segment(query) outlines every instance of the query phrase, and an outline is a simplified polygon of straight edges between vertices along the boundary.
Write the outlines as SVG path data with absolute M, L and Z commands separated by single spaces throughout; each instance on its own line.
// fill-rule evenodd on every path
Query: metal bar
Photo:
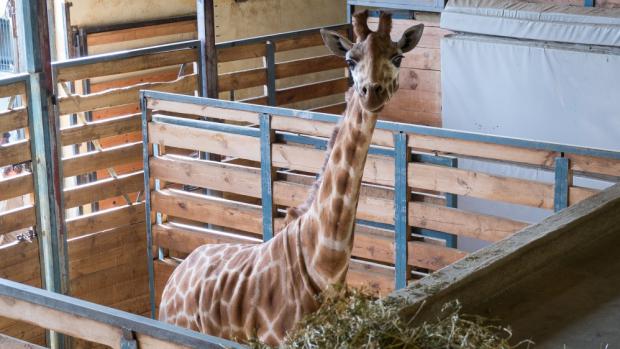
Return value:
M 584 6 L 587 7 L 594 7 L 595 5 L 595 0 L 584 0 Z
M 410 196 L 410 191 L 407 182 L 407 175 L 408 165 L 410 158 L 410 150 L 407 144 L 408 136 L 404 133 L 395 133 L 394 140 L 396 154 L 395 159 L 395 191 L 394 198 L 395 210 L 394 214 L 395 226 L 395 289 L 406 288 L 409 277 L 410 269 L 407 262 L 408 254 L 408 242 L 410 235 L 408 220 L 408 207 Z
M 452 208 L 458 208 L 458 195 L 450 193 L 446 193 L 446 206 Z M 447 247 L 456 248 L 458 243 L 458 239 L 457 235 L 451 234 L 446 234 L 445 238 Z M 450 167 L 454 168 L 458 168 L 458 158 L 450 158 Z
M 234 47 L 242 46 L 246 45 L 253 44 L 263 43 L 267 41 L 275 41 L 303 36 L 312 34 L 317 33 L 323 28 L 331 30 L 336 30 L 348 28 L 351 25 L 347 23 L 342 23 L 344 24 L 340 24 L 324 27 L 318 27 L 302 30 L 296 31 L 292 31 L 268 35 L 253 37 L 245 39 L 223 42 L 216 44 L 216 48 L 220 49 Z
M 273 41 L 266 41 L 266 53 L 265 60 L 267 72 L 267 90 L 268 104 L 271 106 L 275 106 L 277 102 L 276 101 L 276 86 L 275 49 L 275 45 Z
M 200 63 L 202 66 L 201 86 L 203 87 L 202 96 L 214 98 L 218 98 L 218 78 L 217 55 L 215 40 L 215 32 L 214 11 L 213 0 L 196 0 L 197 16 L 197 23 L 198 37 L 200 41 L 200 45 L 203 49 L 200 59 Z
M 138 347 L 137 342 L 135 338 L 135 334 L 131 330 L 124 328 L 122 330 L 122 336 L 120 342 L 120 349 L 138 349 Z
M 478 133 L 461 131 L 425 126 L 384 121 L 379 120 L 376 129 L 413 134 L 460 139 L 468 141 L 483 142 L 516 147 L 542 150 L 614 159 L 620 160 L 620 151 L 582 147 L 562 144 L 507 137 Z M 336 123 L 341 119 L 337 115 L 284 108 L 243 103 L 230 101 L 153 91 L 146 91 L 147 97 L 160 100 L 186 103 L 203 106 L 208 106 L 226 109 L 238 110 L 269 114 L 286 117 L 292 117 L 325 122 Z
M 65 68 L 91 64 L 127 58 L 135 57 L 150 54 L 193 48 L 200 47 L 200 40 L 192 40 L 175 43 L 155 46 L 144 48 L 128 50 L 89 56 L 87 57 L 80 57 L 52 63 L 55 68 Z
M 55 116 L 53 98 L 53 84 L 46 0 L 22 1 L 20 17 L 24 31 L 22 38 L 25 49 L 26 70 L 31 76 L 27 84 L 28 109 L 35 194 L 36 220 L 40 252 L 42 284 L 46 290 L 66 294 L 69 290 L 69 280 L 66 235 L 64 217 L 61 148 L 58 120 Z M 58 333 L 50 331 L 48 335 L 50 348 L 64 348 L 68 338 Z
M 151 318 L 155 318 L 155 298 L 154 275 L 153 243 L 152 234 L 151 205 L 150 171 L 149 162 L 149 142 L 148 133 L 149 111 L 147 105 L 147 100 L 143 93 L 141 93 L 140 98 L 141 110 L 142 114 L 141 118 L 143 147 L 143 159 L 144 181 L 145 210 L 146 214 L 145 220 L 147 239 L 147 259 L 149 282 L 149 290 L 150 302 Z
M 189 15 L 187 16 L 170 17 L 168 18 L 151 20 L 134 22 L 128 23 L 105 25 L 93 26 L 84 27 L 79 29 L 84 29 L 87 34 L 92 34 L 106 32 L 123 30 L 128 29 L 140 28 L 164 24 L 175 23 L 187 21 L 196 21 L 196 15 Z
M 260 114 L 261 166 L 261 190 L 263 221 L 263 240 L 267 241 L 273 238 L 274 234 L 274 218 L 275 210 L 273 200 L 273 179 L 272 156 L 272 145 L 274 137 L 273 131 L 271 129 L 271 115 L 267 114 Z
M 437 3 L 430 5 L 426 5 L 419 3 L 414 2 L 396 1 L 386 1 L 364 0 L 349 0 L 347 4 L 353 5 L 364 6 L 376 8 L 398 9 L 405 10 L 427 11 L 432 12 L 441 12 L 444 7 L 439 7 Z
M 0 78 L 0 86 L 10 85 L 13 84 L 21 82 L 28 82 L 30 79 L 30 75 L 27 73 L 21 73 L 23 74 L 11 75 L 7 77 Z
M 57 310 L 70 315 L 81 317 L 118 328 L 124 328 L 130 331 L 191 348 L 220 348 L 224 347 L 241 349 L 245 347 L 237 343 L 220 338 L 203 334 L 133 314 L 59 294 L 54 293 L 12 281 L 0 279 L 0 296 L 15 299 L 51 309 Z
M 159 115 L 152 115 L 152 122 L 157 123 L 162 123 L 189 127 L 206 130 L 230 133 L 259 138 L 261 136 L 261 132 L 259 129 L 222 123 L 203 120 L 197 120 L 174 117 Z
M 569 167 L 570 163 L 568 158 L 562 157 L 557 157 L 555 160 L 555 174 L 554 197 L 554 211 L 557 212 L 569 206 L 569 188 L 571 180 L 571 176 Z

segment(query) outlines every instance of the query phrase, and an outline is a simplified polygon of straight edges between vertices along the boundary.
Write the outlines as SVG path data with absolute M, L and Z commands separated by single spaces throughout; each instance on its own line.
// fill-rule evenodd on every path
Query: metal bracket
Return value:
M 137 349 L 138 347 L 134 332 L 128 329 L 124 328 L 122 330 L 122 334 L 120 342 L 120 349 Z

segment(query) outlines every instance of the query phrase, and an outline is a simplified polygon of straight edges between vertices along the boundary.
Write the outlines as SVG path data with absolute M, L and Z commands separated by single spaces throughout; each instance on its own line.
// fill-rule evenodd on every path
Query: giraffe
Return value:
M 357 39 L 354 43 L 334 31 L 321 30 L 325 44 L 335 55 L 345 58 L 353 79 L 353 86 L 339 131 L 334 132 L 331 149 L 327 154 L 323 172 L 309 196 L 308 204 L 296 211 L 282 230 L 271 240 L 258 245 L 235 244 L 204 245 L 193 251 L 173 272 L 164 289 L 159 310 L 159 320 L 216 336 L 242 341 L 255 337 L 269 345 L 280 345 L 288 331 L 305 315 L 315 311 L 320 306 L 317 296 L 329 286 L 345 282 L 353 243 L 353 229 L 363 172 L 378 113 L 398 88 L 398 71 L 404 53 L 414 49 L 421 37 L 424 26 L 420 24 L 407 29 L 398 43 L 390 41 L 391 15 L 382 12 L 377 32 L 371 31 L 367 25 L 368 11 L 354 14 L 353 27 Z

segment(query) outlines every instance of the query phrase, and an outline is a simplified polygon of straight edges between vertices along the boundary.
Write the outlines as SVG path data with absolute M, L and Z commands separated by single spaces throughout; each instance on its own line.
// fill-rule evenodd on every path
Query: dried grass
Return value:
M 295 348 L 316 349 L 331 348 L 346 349 L 350 348 L 385 349 L 510 349 L 530 346 L 531 342 L 525 341 L 514 346 L 510 344 L 511 332 L 508 327 L 502 327 L 482 317 L 461 314 L 461 305 L 456 301 L 445 305 L 434 321 L 426 322 L 416 328 L 410 325 L 411 321 L 406 322 L 399 317 L 398 312 L 407 304 L 393 301 L 389 303 L 383 300 L 377 300 L 364 292 L 341 287 L 337 287 L 325 292 L 321 298 L 322 304 L 319 310 L 302 320 L 290 334 L 285 342 L 280 348 Z M 249 346 L 258 349 L 270 348 L 254 340 Z

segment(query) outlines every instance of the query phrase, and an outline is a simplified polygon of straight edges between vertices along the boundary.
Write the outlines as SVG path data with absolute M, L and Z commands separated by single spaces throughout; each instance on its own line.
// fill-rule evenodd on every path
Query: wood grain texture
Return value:
M 13 177 L 5 178 L 0 179 L 0 201 L 6 200 L 12 198 L 24 195 L 30 193 L 34 191 L 33 178 L 32 174 L 24 172 L 21 174 Z
M 63 159 L 63 176 L 69 177 L 102 169 L 109 168 L 124 164 L 139 162 L 142 160 L 142 142 L 137 143 L 131 143 L 119 146 L 103 149 L 105 150 L 87 153 Z
M 0 235 L 8 233 L 22 229 L 27 228 L 34 226 L 36 223 L 34 206 L 28 205 L 13 210 L 7 211 L 0 213 Z
M 15 164 L 31 160 L 30 140 L 23 140 L 16 142 L 4 145 L 0 145 L 0 167 L 8 165 Z
M 64 192 L 64 196 L 65 208 L 70 208 L 100 201 L 106 199 L 120 196 L 127 193 L 135 193 L 144 189 L 143 172 L 138 172 L 125 175 L 118 176 L 119 179 L 109 178 L 67 189 Z
M 109 229 L 116 228 L 123 225 L 130 225 L 140 223 L 145 221 L 145 207 L 144 203 L 140 203 L 130 206 L 125 206 L 111 209 L 73 218 L 66 219 L 66 228 L 67 234 L 70 239 L 84 235 L 90 234 Z
M 19 107 L 12 110 L 8 110 L 0 112 L 0 133 L 2 133 L 14 130 L 23 128 L 28 127 L 29 123 L 28 118 L 27 108 L 23 107 Z
M 132 132 L 136 132 L 141 130 L 141 114 L 131 114 L 94 121 L 84 125 L 70 127 L 61 130 L 61 137 L 63 145 L 68 145 L 85 142 Z

